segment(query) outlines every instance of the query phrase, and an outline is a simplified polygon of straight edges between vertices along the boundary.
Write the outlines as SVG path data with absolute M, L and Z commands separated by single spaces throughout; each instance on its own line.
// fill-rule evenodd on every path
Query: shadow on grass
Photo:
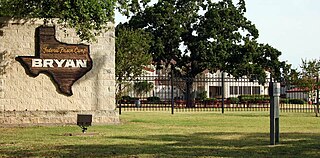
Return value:
M 113 143 L 107 144 L 70 145 L 40 147 L 35 147 L 34 149 L 26 150 L 21 149 L 16 151 L 0 149 L 0 154 L 10 157 L 320 157 L 320 134 L 292 133 L 285 133 L 281 135 L 281 140 L 280 145 L 273 146 L 269 145 L 269 135 L 258 133 L 254 134 L 236 133 L 231 133 L 226 132 L 222 133 L 196 133 L 188 135 L 149 135 L 133 136 L 103 137 L 100 139 L 115 140 L 126 143 L 115 144 Z

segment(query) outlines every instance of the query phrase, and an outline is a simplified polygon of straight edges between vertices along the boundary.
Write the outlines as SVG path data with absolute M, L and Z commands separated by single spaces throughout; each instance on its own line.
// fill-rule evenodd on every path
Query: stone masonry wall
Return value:
M 73 96 L 66 96 L 58 93 L 54 84 L 47 75 L 43 74 L 33 78 L 27 75 L 24 69 L 20 63 L 13 59 L 17 56 L 35 56 L 35 31 L 37 27 L 43 24 L 43 20 L 33 20 L 29 21 L 0 19 L 0 52 L 6 51 L 9 55 L 4 61 L 11 61 L 5 71 L 5 74 L 0 76 L 0 124 L 63 124 L 76 123 L 76 113 L 86 113 L 93 114 L 94 123 L 119 123 L 119 117 L 115 109 L 115 64 L 114 27 L 112 23 L 108 24 L 111 29 L 97 37 L 97 41 L 92 43 L 84 43 L 90 45 L 90 55 L 93 61 L 93 69 L 73 84 L 72 88 Z M 56 25 L 56 38 L 61 42 L 72 44 L 79 44 L 80 40 L 73 29 L 65 29 Z

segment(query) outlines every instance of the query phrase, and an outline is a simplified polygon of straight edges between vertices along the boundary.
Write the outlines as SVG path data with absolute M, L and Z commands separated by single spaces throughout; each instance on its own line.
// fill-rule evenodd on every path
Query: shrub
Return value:
M 129 96 L 123 96 L 121 97 L 122 99 L 120 100 L 129 101 L 133 100 L 135 99 Z
M 239 98 L 239 101 L 244 102 L 251 102 L 249 103 L 254 102 L 255 99 L 254 99 L 253 95 L 241 95 L 237 98 Z
M 207 91 L 203 91 L 201 92 L 197 92 L 197 96 L 196 100 L 203 100 L 207 98 Z
M 122 96 L 121 99 L 121 103 L 135 103 L 133 102 L 137 99 L 130 96 Z
M 289 99 L 285 98 L 281 98 L 280 101 L 280 103 L 287 104 L 289 104 Z
M 245 102 L 254 103 L 268 101 L 270 100 L 270 97 L 267 95 L 242 95 L 238 97 L 241 102 Z
M 136 95 L 140 96 L 144 93 L 146 93 L 150 91 L 154 88 L 154 86 L 152 82 L 142 81 L 144 82 L 138 82 L 134 83 L 134 87 L 133 85 L 134 91 L 138 94 Z
M 289 104 L 305 104 L 305 101 L 302 99 L 289 99 Z
M 207 104 L 211 104 L 218 99 L 214 98 L 205 98 L 203 101 L 203 103 Z
M 160 102 L 160 98 L 155 96 L 151 97 L 149 97 L 148 96 L 147 101 L 151 103 L 155 103 Z
M 205 98 L 204 101 L 214 101 L 218 99 L 215 98 Z
M 239 98 L 235 97 L 231 97 L 226 100 L 230 101 L 230 103 L 235 104 L 239 103 Z

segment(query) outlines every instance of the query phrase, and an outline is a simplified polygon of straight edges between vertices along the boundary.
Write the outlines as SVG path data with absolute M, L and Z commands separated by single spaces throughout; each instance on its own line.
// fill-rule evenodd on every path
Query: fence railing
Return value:
M 171 111 L 171 113 L 189 111 L 215 111 L 219 112 L 232 111 L 268 111 L 270 107 L 268 92 L 268 84 L 269 80 L 264 84 L 260 84 L 256 81 L 251 81 L 245 78 L 235 79 L 231 77 L 227 77 L 208 75 L 204 75 L 194 78 L 181 78 L 170 76 L 157 75 L 153 76 L 149 75 L 150 76 L 142 76 L 132 81 L 126 81 L 121 83 L 121 89 L 117 101 L 117 105 L 120 113 L 123 111 Z M 291 88 L 282 85 L 281 90 L 280 112 L 314 112 L 314 105 L 308 104 L 307 101 L 306 94 L 302 92 L 294 92 L 297 94 L 291 95 L 287 93 L 294 93 L 287 90 Z

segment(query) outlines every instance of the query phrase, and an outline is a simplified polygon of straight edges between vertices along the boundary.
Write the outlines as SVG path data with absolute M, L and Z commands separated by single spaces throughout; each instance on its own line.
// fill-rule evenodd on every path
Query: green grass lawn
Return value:
M 280 140 L 280 144 L 275 146 L 269 145 L 269 112 L 229 112 L 225 114 L 215 113 L 177 113 L 173 115 L 167 112 L 125 112 L 120 116 L 122 122 L 120 125 L 98 126 L 89 127 L 87 135 L 82 135 L 80 127 L 74 126 L 43 127 L 7 128 L 0 128 L 0 157 L 260 157 L 297 157 L 301 158 L 312 157 L 320 157 L 320 118 L 315 117 L 312 113 L 305 114 L 297 113 L 282 113 L 280 117 L 280 127 L 281 133 Z

